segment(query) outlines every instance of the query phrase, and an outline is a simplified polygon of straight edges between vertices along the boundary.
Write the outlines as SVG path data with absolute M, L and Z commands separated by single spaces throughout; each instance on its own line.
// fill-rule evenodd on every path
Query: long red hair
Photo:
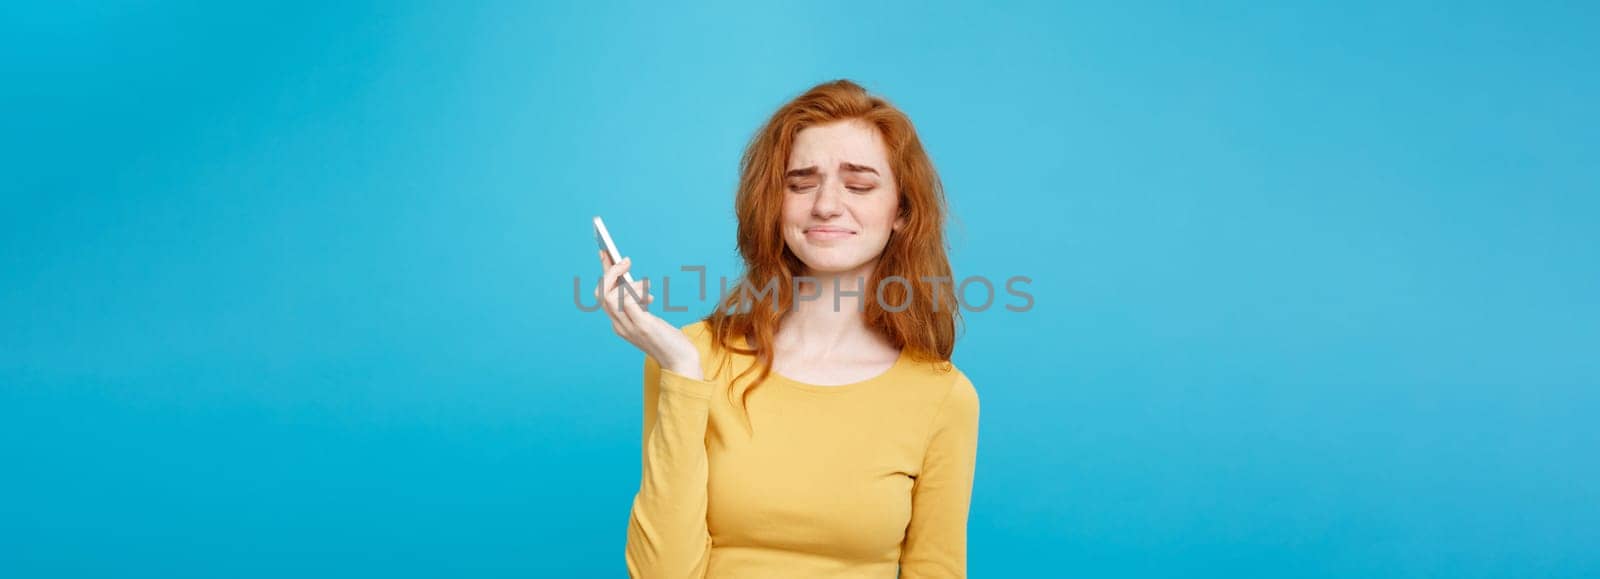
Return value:
M 771 374 L 775 335 L 794 298 L 793 278 L 806 270 L 804 265 L 788 247 L 780 234 L 786 170 L 795 135 L 807 127 L 848 120 L 862 121 L 876 128 L 886 144 L 891 170 L 899 189 L 899 215 L 906 220 L 902 229 L 891 234 L 863 294 L 865 322 L 914 359 L 948 363 L 954 347 L 959 309 L 952 282 L 927 282 L 925 278 L 953 279 L 943 234 L 947 208 L 940 179 L 907 114 L 850 80 L 837 80 L 818 85 L 779 108 L 752 138 L 742 158 L 735 208 L 738 221 L 737 245 L 746 269 L 740 287 L 762 288 L 776 279 L 776 290 L 751 301 L 745 291 L 731 291 L 706 318 L 714 347 L 753 357 L 756 362 L 739 374 L 740 379 L 759 367 L 757 378 L 744 388 L 729 389 L 729 397 L 736 407 L 743 409 L 747 393 Z M 913 294 L 908 297 L 904 283 L 888 283 L 883 286 L 883 304 L 910 304 L 901 312 L 886 311 L 874 297 L 881 281 L 894 275 L 910 282 Z

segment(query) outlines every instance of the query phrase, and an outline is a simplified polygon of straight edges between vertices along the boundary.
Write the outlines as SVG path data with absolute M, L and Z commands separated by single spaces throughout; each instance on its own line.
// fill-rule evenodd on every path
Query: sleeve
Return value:
M 658 362 L 646 355 L 644 374 L 644 399 L 641 483 L 632 506 L 626 544 L 626 561 L 630 577 L 654 579 L 701 578 L 705 576 L 710 553 L 710 538 L 706 520 L 708 471 L 705 438 L 714 383 L 706 380 L 695 380 L 660 367 Z
M 966 577 L 967 525 L 976 461 L 979 415 L 979 399 L 975 388 L 965 376 L 959 376 L 936 414 L 920 474 L 916 477 L 912 492 L 912 512 L 900 558 L 900 578 L 906 579 Z

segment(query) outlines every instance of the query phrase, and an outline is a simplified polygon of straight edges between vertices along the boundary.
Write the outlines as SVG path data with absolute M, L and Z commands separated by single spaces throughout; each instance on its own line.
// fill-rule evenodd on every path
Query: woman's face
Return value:
M 888 162 L 888 153 L 880 133 L 872 125 L 852 120 L 808 127 L 797 133 L 787 165 L 782 230 L 787 247 L 810 269 L 804 275 L 855 273 L 865 278 L 885 247 L 891 231 L 904 226 L 904 220 L 897 217 L 899 206 L 898 188 Z

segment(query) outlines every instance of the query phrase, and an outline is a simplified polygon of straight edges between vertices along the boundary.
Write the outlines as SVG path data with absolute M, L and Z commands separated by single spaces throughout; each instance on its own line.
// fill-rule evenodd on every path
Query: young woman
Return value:
M 976 456 L 979 400 L 972 383 L 950 363 L 958 311 L 943 237 L 944 201 L 939 179 L 907 115 L 849 80 L 821 84 L 780 108 L 752 140 L 742 160 L 736 203 L 738 247 L 746 267 L 741 291 L 731 291 L 708 318 L 680 329 L 649 313 L 648 279 L 631 288 L 641 301 L 618 298 L 630 259 L 614 264 L 601 252 L 604 275 L 596 290 L 617 334 L 647 354 L 644 363 L 643 471 L 627 534 L 626 561 L 631 576 L 652 578 L 767 577 L 965 577 L 966 529 Z

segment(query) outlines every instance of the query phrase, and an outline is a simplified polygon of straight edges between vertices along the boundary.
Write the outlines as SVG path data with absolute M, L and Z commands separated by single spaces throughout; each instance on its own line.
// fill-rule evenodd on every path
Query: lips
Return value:
M 804 232 L 807 238 L 815 240 L 825 240 L 845 238 L 854 235 L 855 232 L 847 229 L 833 226 L 818 226 L 805 229 Z

